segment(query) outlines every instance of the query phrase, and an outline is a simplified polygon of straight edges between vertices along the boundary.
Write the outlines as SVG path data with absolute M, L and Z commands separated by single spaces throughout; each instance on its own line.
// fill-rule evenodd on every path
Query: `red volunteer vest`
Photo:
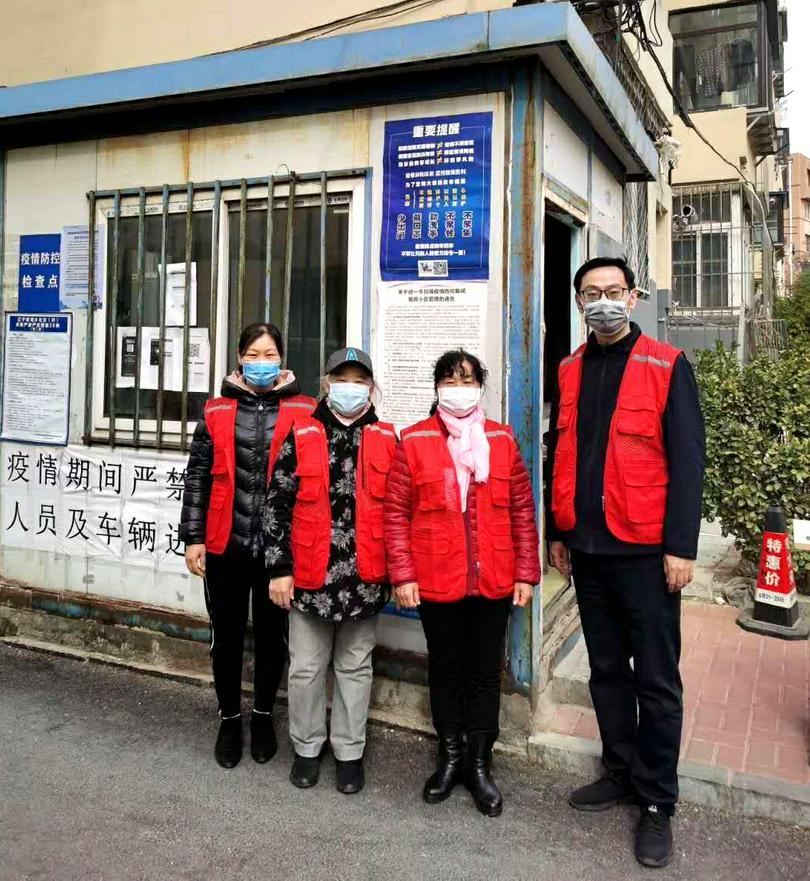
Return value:
M 604 472 L 603 503 L 608 528 L 617 539 L 634 544 L 658 544 L 662 543 L 668 483 L 668 467 L 663 435 L 662 418 L 666 405 L 672 372 L 680 350 L 642 334 L 631 351 L 620 386 L 615 410 L 610 425 Z M 557 422 L 558 438 L 554 464 L 552 491 L 552 509 L 557 527 L 564 531 L 571 531 L 576 525 L 575 503 L 577 462 L 577 421 L 584 345 L 561 362 L 559 370 L 560 410 Z
M 456 470 L 438 417 L 434 416 L 403 431 L 402 439 L 413 483 L 413 515 L 411 523 L 411 548 L 421 597 L 427 600 L 451 602 L 462 599 L 466 595 L 468 562 L 466 531 Z M 490 476 L 485 484 L 475 484 L 479 564 L 479 585 L 482 595 L 495 599 L 510 595 L 514 589 L 515 555 L 511 526 L 511 471 L 517 448 L 509 427 L 487 419 L 485 429 L 490 446 Z
M 231 535 L 235 492 L 235 429 L 237 409 L 237 400 L 219 397 L 206 402 L 204 410 L 205 421 L 214 446 L 213 464 L 211 469 L 212 481 L 206 524 L 206 551 L 217 554 L 224 553 Z M 282 399 L 270 447 L 268 466 L 268 480 L 282 444 L 287 437 L 297 416 L 311 414 L 317 403 L 313 398 L 298 395 Z
M 331 545 L 332 519 L 329 491 L 329 453 L 324 425 L 309 416 L 296 419 L 294 436 L 296 445 L 298 490 L 293 511 L 291 540 L 293 559 L 293 577 L 296 587 L 313 590 L 321 588 L 326 581 Z M 355 498 L 357 567 L 360 579 L 367 583 L 381 583 L 387 580 L 387 566 L 384 540 L 383 505 L 387 480 L 396 447 L 396 434 L 392 424 L 378 422 L 363 427 L 357 464 Z

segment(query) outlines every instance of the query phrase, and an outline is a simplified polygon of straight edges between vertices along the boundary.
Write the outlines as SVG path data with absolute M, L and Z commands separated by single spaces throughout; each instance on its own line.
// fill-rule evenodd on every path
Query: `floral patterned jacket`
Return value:
M 355 478 L 362 427 L 379 421 L 373 407 L 348 428 L 335 418 L 325 401 L 321 401 L 312 416 L 325 426 L 329 453 L 332 530 L 329 565 L 325 584 L 316 591 L 296 588 L 292 606 L 298 610 L 335 622 L 364 619 L 378 613 L 390 599 L 390 585 L 362 583 L 357 572 L 355 529 Z M 262 528 L 266 564 L 271 578 L 292 574 L 291 526 L 298 485 L 296 474 L 297 460 L 294 442 L 291 435 L 282 445 L 267 492 L 263 513 Z

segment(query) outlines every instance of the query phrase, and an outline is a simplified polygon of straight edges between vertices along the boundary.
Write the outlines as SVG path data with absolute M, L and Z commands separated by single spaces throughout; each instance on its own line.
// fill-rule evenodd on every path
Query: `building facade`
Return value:
M 673 196 L 672 240 L 673 256 L 673 306 L 670 316 L 670 338 L 689 351 L 712 346 L 717 338 L 728 344 L 741 344 L 741 353 L 752 343 L 756 322 L 770 320 L 773 298 L 783 292 L 785 241 L 783 217 L 788 195 L 789 134 L 780 123 L 780 101 L 784 96 L 783 46 L 787 36 L 787 14 L 775 0 L 756 0 L 707 3 L 700 0 L 669 0 L 669 22 L 673 40 L 673 84 L 679 104 L 706 140 L 676 115 L 673 134 L 681 144 L 679 161 L 672 174 Z
M 810 263 L 810 158 L 797 152 L 790 155 L 790 202 L 785 216 L 786 232 L 791 263 L 789 270 L 792 279 Z
M 442 349 L 463 343 L 481 355 L 491 370 L 486 409 L 511 424 L 531 470 L 541 518 L 543 433 L 558 363 L 585 335 L 570 289 L 574 268 L 589 256 L 629 252 L 649 297 L 640 310 L 653 334 L 659 326 L 655 296 L 670 287 L 671 193 L 658 148 L 669 131 L 665 82 L 630 34 L 602 49 L 589 31 L 602 32 L 570 3 L 445 2 L 389 4 L 384 11 L 356 2 L 293 4 L 279 12 L 261 3 L 85 4 L 77 15 L 42 0 L 13 12 L 0 38 L 4 88 L 0 92 L 2 290 L 4 374 L 0 554 L 0 609 L 27 602 L 33 610 L 197 642 L 206 638 L 203 584 L 185 571 L 177 530 L 186 450 L 204 402 L 234 365 L 236 339 L 244 323 L 269 318 L 283 328 L 289 360 L 307 393 L 316 393 L 325 355 L 339 345 L 358 345 L 371 352 L 383 385 L 380 413 L 401 426 L 424 415 L 431 401 L 430 363 Z M 531 609 L 512 615 L 506 687 L 525 696 L 542 680 L 543 600 L 539 593 Z M 424 646 L 418 621 L 390 610 L 380 621 L 380 669 L 394 679 L 424 680 Z M 65 431 L 61 440 L 59 398 L 42 404 L 40 384 L 64 389 Z M 647 0 L 643 8 L 667 30 L 661 0 Z M 657 49 L 666 67 L 673 60 L 668 34 Z M 53 330 L 46 344 L 30 346 L 32 330 Z M 33 54 L 24 47 L 35 36 L 52 50 Z M 41 359 L 35 376 L 23 375 L 30 357 Z M 55 340 L 67 332 L 65 356 Z

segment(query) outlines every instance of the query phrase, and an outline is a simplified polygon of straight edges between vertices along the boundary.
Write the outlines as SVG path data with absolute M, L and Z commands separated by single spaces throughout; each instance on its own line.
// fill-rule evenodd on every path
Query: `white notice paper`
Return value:
M 61 237 L 61 290 L 60 299 L 62 309 L 87 308 L 89 266 L 89 234 L 87 225 L 63 226 Z M 95 231 L 95 252 L 94 298 L 98 309 L 103 300 L 104 288 L 103 263 L 104 239 L 101 233 L 101 226 L 96 226 Z
M 189 328 L 188 389 L 190 393 L 207 393 L 209 389 L 210 348 L 207 328 Z M 167 391 L 180 392 L 183 387 L 183 327 L 165 327 L 164 332 L 163 389 Z M 160 352 L 160 327 L 142 327 L 140 353 L 140 389 L 157 390 L 159 386 Z M 136 327 L 117 327 L 118 340 L 116 364 L 116 388 L 133 388 L 135 384 L 136 364 Z
M 69 403 L 71 356 L 72 317 L 68 314 L 10 314 L 6 315 L 5 328 L 3 408 L 0 435 L 3 439 L 44 444 L 65 445 L 68 440 Z
M 376 355 L 382 395 L 380 417 L 394 423 L 399 430 L 427 417 L 434 398 L 432 367 L 439 356 L 447 350 L 462 347 L 483 359 L 486 321 L 487 282 L 425 283 L 380 284 Z
M 166 264 L 165 323 L 166 327 L 184 327 L 185 280 L 185 262 Z M 197 322 L 197 289 L 196 262 L 191 262 L 190 267 L 189 316 L 189 325 L 193 327 Z

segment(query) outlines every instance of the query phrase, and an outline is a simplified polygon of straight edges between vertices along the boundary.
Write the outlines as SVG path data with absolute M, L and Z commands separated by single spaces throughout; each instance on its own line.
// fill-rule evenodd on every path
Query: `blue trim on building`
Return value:
M 331 78 L 383 73 L 400 68 L 439 63 L 450 64 L 453 60 L 490 61 L 520 54 L 531 55 L 563 47 L 569 64 L 584 79 L 586 87 L 610 126 L 639 164 L 637 171 L 656 177 L 658 166 L 656 151 L 612 69 L 570 3 L 554 3 L 457 16 L 425 22 L 300 42 L 237 50 L 209 56 L 16 86 L 0 90 L 0 121 L 33 120 L 39 116 L 162 102 L 173 98 L 208 100 L 217 93 L 263 88 L 269 91 L 301 87 Z
M 542 494 L 542 386 L 542 217 L 543 207 L 540 197 L 542 165 L 542 90 L 539 72 L 519 71 L 515 77 L 512 94 L 511 137 L 512 164 L 511 168 L 509 222 L 509 280 L 507 322 L 507 388 L 508 418 L 530 471 L 539 523 Z M 509 637 L 509 660 L 511 677 L 516 686 L 526 690 L 532 680 L 532 661 L 535 654 L 539 656 L 541 603 L 539 596 L 529 609 L 514 609 L 510 620 Z

